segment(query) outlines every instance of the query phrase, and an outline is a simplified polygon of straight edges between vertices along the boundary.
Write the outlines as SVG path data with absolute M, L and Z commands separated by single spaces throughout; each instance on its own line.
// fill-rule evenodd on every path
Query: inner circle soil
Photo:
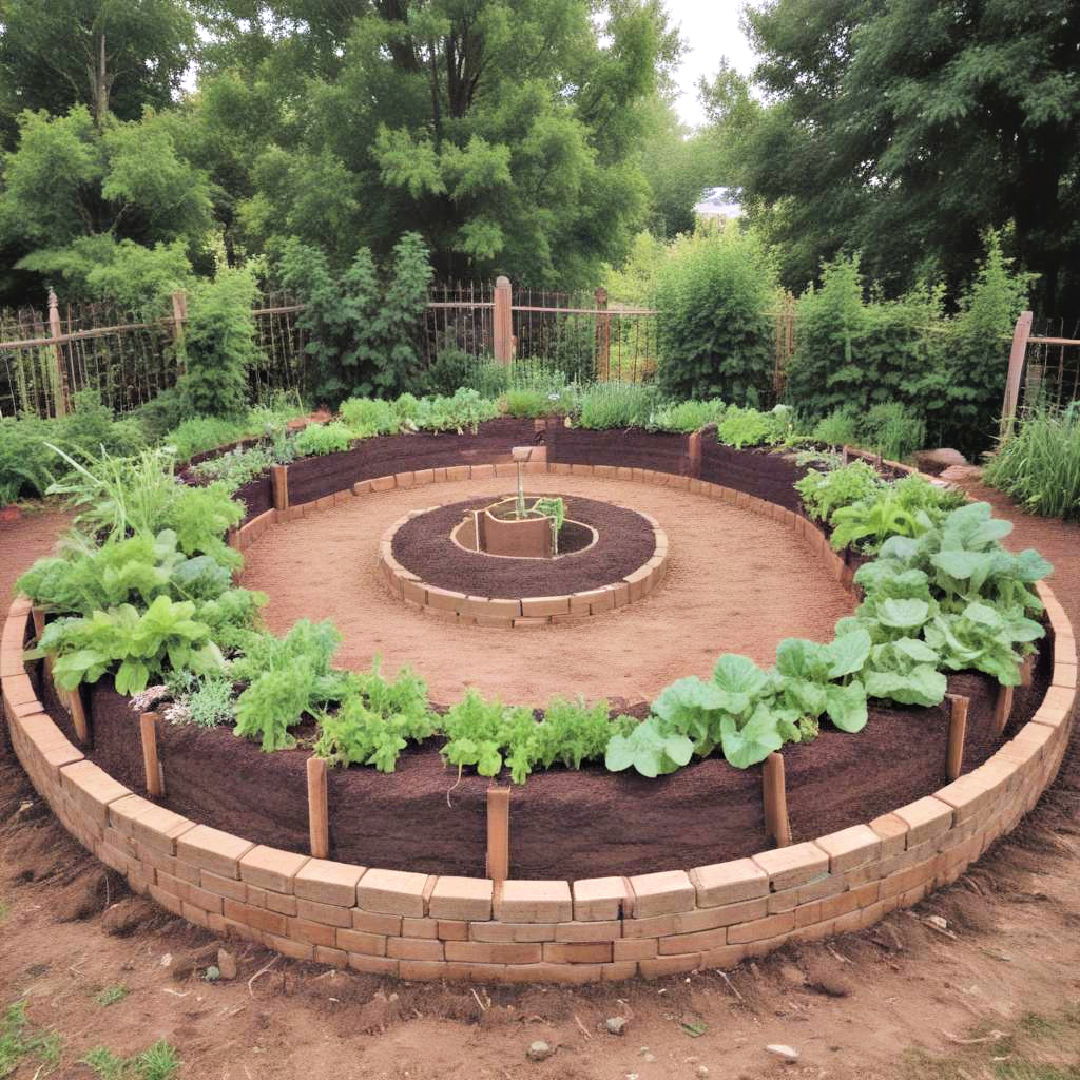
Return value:
M 386 674 L 408 665 L 426 680 L 434 702 L 455 702 L 468 686 L 509 703 L 541 705 L 554 695 L 635 702 L 650 698 L 673 679 L 690 674 L 708 675 L 718 654 L 737 651 L 766 666 L 774 661 L 777 642 L 792 635 L 827 641 L 837 617 L 850 613 L 854 601 L 830 576 L 808 542 L 774 521 L 728 504 L 669 487 L 587 477 L 559 476 L 560 494 L 617 503 L 653 516 L 669 536 L 669 567 L 658 589 L 638 602 L 575 625 L 510 630 L 459 625 L 409 610 L 392 595 L 381 574 L 378 552 L 381 535 L 410 510 L 477 497 L 492 491 L 490 479 L 402 489 L 350 499 L 334 508 L 272 527 L 247 551 L 243 585 L 269 594 L 265 617 L 270 630 L 283 634 L 297 618 L 332 619 L 344 636 L 335 664 L 364 670 L 379 653 Z
M 565 499 L 567 517 L 595 527 L 598 534 L 597 544 L 585 553 L 552 560 L 498 558 L 463 550 L 449 536 L 468 510 L 494 503 L 498 495 L 487 495 L 442 506 L 408 521 L 396 532 L 392 546 L 393 554 L 403 566 L 428 584 L 471 595 L 500 598 L 560 595 L 593 589 L 619 580 L 644 564 L 655 552 L 653 525 L 639 514 L 627 508 L 592 499 L 573 497 Z

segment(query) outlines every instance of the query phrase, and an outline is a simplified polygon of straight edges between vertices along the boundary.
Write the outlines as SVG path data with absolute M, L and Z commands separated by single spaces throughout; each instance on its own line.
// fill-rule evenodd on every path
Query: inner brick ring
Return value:
M 494 494 L 412 511 L 386 529 L 380 542 L 380 566 L 389 587 L 408 607 L 461 623 L 505 628 L 528 627 L 576 621 L 630 604 L 649 594 L 660 582 L 667 566 L 669 547 L 667 535 L 653 517 L 617 504 L 575 497 L 567 498 L 567 516 L 596 530 L 597 540 L 582 550 L 553 560 L 496 558 L 464 548 L 453 537 L 458 525 L 471 510 L 499 500 L 504 495 Z

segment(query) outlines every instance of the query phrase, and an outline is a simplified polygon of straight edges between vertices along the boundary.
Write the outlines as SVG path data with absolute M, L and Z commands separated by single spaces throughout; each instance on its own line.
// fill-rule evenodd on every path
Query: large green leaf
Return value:
M 871 637 L 865 629 L 856 627 L 849 632 L 835 638 L 826 647 L 830 665 L 828 674 L 831 679 L 841 678 L 861 670 L 868 656 L 871 646 Z
M 929 665 L 917 665 L 908 673 L 872 671 L 864 675 L 866 695 L 871 698 L 889 699 L 901 704 L 920 705 L 928 707 L 935 706 L 943 700 L 947 689 L 946 676 Z
M 744 769 L 756 764 L 781 747 L 783 743 L 777 715 L 764 703 L 760 702 L 747 722 L 740 730 L 732 718 L 726 716 L 721 723 L 721 742 L 726 759 L 734 767 Z
M 750 658 L 737 654 L 723 654 L 716 662 L 713 672 L 713 680 L 718 687 L 729 694 L 741 694 L 752 696 L 762 693 L 767 685 L 767 676 Z
M 847 686 L 831 685 L 827 688 L 827 703 L 826 710 L 834 726 L 843 731 L 853 733 L 862 730 L 866 725 L 868 717 L 866 689 L 860 680 L 852 680 Z
M 657 726 L 656 718 L 652 717 L 638 725 L 629 735 L 614 735 L 608 744 L 605 754 L 605 766 L 610 771 L 617 772 L 632 767 L 640 774 L 649 777 L 670 773 L 690 762 L 693 752 L 693 745 L 690 739 L 682 735 L 662 733 Z
M 878 617 L 883 624 L 891 628 L 904 629 L 910 629 L 921 626 L 929 616 L 930 606 L 925 600 L 915 599 L 895 599 L 889 598 L 879 605 L 877 611 Z

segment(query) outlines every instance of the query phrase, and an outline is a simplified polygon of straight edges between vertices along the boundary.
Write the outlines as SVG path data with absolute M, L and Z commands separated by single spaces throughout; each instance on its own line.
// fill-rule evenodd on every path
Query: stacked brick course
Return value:
M 816 940 L 870 925 L 891 910 L 912 904 L 957 876 L 1033 807 L 1060 767 L 1076 705 L 1077 659 L 1074 630 L 1049 587 L 1039 585 L 1053 633 L 1054 663 L 1050 689 L 1034 718 L 982 765 L 935 793 L 869 822 L 806 842 L 722 864 L 633 876 L 574 881 L 494 881 L 344 865 L 258 845 L 175 814 L 117 783 L 67 740 L 36 698 L 21 657 L 32 609 L 23 597 L 13 603 L 0 636 L 0 683 L 13 746 L 32 782 L 73 835 L 141 892 L 175 913 L 216 933 L 257 941 L 292 957 L 409 979 L 461 979 L 488 982 L 588 982 L 669 975 L 705 966 L 725 968 L 794 940 Z M 850 584 L 850 571 L 812 524 L 793 512 L 719 485 L 650 470 L 553 464 L 545 470 L 677 486 L 767 515 L 810 539 L 834 575 Z M 362 483 L 358 494 L 417 484 L 416 472 Z M 251 521 L 233 539 L 242 550 L 275 519 L 273 511 Z M 284 513 L 309 513 L 355 494 L 344 492 Z M 420 483 L 463 478 L 453 469 L 425 471 Z

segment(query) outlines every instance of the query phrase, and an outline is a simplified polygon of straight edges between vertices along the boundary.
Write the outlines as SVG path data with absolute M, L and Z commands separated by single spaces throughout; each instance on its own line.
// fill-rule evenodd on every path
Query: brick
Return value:
M 558 596 L 526 597 L 521 598 L 521 607 L 523 618 L 544 618 L 555 615 L 568 614 L 570 609 L 568 595 Z
M 244 855 L 239 864 L 241 879 L 252 885 L 281 893 L 292 892 L 294 877 L 311 858 L 307 856 L 261 845 L 257 845 Z
M 769 875 L 749 858 L 745 858 L 724 863 L 694 868 L 688 873 L 696 891 L 696 902 L 699 907 L 708 907 L 731 904 L 765 895 L 769 892 Z
M 882 840 L 868 825 L 857 825 L 818 838 L 813 842 L 829 856 L 829 871 L 833 874 L 839 874 L 866 864 L 880 858 L 882 849 Z
M 542 957 L 545 962 L 574 964 L 587 963 L 613 963 L 613 942 L 585 943 L 569 943 L 555 942 L 542 945 Z
M 871 821 L 868 826 L 882 841 L 882 858 L 887 858 L 900 853 L 906 849 L 909 826 L 906 821 L 894 814 L 885 814 Z
M 153 851 L 170 856 L 175 852 L 177 839 L 195 826 L 194 822 L 162 806 L 150 804 L 149 808 L 137 815 L 132 823 L 134 837 L 138 843 Z
M 347 965 L 350 969 L 370 974 L 394 977 L 399 976 L 399 966 L 401 962 L 396 959 L 359 953 L 347 953 Z
M 615 962 L 632 960 L 649 959 L 658 955 L 658 940 L 654 938 L 646 938 L 642 939 L 624 939 L 613 942 L 613 954 Z
M 638 970 L 641 976 L 646 979 L 659 978 L 674 974 L 679 974 L 695 970 L 701 965 L 701 952 L 693 953 L 665 956 L 648 959 L 642 959 L 638 961 Z
M 430 918 L 402 918 L 401 923 L 401 936 L 426 939 L 438 939 L 438 921 Z
M 795 923 L 794 913 L 789 911 L 770 916 L 766 918 L 736 925 L 728 928 L 728 942 L 732 944 L 748 943 L 784 934 L 794 929 Z
M 387 940 L 387 956 L 407 960 L 440 961 L 444 960 L 444 947 L 441 941 L 428 939 L 395 937 Z
M 243 902 L 247 897 L 247 885 L 235 879 L 228 878 L 203 870 L 199 873 L 199 884 L 205 889 L 227 898 Z
M 224 915 L 226 919 L 240 923 L 255 929 L 283 937 L 287 935 L 288 921 L 285 915 L 247 904 L 228 899 L 224 901 Z
M 352 928 L 368 932 L 390 936 L 401 936 L 403 921 L 401 915 L 365 911 L 358 908 L 352 908 L 350 912 Z
M 456 613 L 463 609 L 468 599 L 466 594 L 427 585 L 426 590 L 426 606 L 434 611 Z
M 469 466 L 469 479 L 492 479 L 496 477 L 495 468 L 494 464 L 478 464 Z
M 663 937 L 659 939 L 659 955 L 683 954 L 697 950 L 709 950 L 724 946 L 728 941 L 728 927 L 720 927 L 712 929 Z
M 336 931 L 334 927 L 300 918 L 293 918 L 288 920 L 288 933 L 289 937 L 312 946 L 334 947 L 336 943 Z
M 893 812 L 907 824 L 909 831 L 907 845 L 910 848 L 942 834 L 948 830 L 952 824 L 953 812 L 951 807 L 932 796 L 926 796 Z
M 579 922 L 616 920 L 620 917 L 626 895 L 625 883 L 621 877 L 610 876 L 599 878 L 579 880 L 573 883 L 574 919 Z
M 314 960 L 319 963 L 327 964 L 334 967 L 342 968 L 347 966 L 348 954 L 343 950 L 320 946 L 315 946 L 314 951 Z
M 811 842 L 807 842 L 754 854 L 752 861 L 769 875 L 771 890 L 775 892 L 806 884 L 828 872 L 829 858 L 827 854 Z
M 289 916 L 296 916 L 298 912 L 298 902 L 295 896 L 263 890 L 263 898 L 266 906 L 270 909 Z
M 359 906 L 368 910 L 421 918 L 425 913 L 425 890 L 427 883 L 427 875 L 413 872 L 379 869 L 367 869 L 360 881 L 357 892 Z
M 469 924 L 468 940 L 483 942 L 534 942 L 554 941 L 556 937 L 556 923 L 519 923 L 497 922 L 480 922 Z
M 180 859 L 224 877 L 239 879 L 239 861 L 254 845 L 246 840 L 204 825 L 196 825 L 177 839 L 177 855 Z
M 622 936 L 622 923 L 618 919 L 606 921 L 558 923 L 554 928 L 554 937 L 557 942 L 600 942 L 614 940 Z
M 513 922 L 552 923 L 573 921 L 573 902 L 569 884 L 564 881 L 522 881 L 508 880 L 503 883 L 500 896 L 496 899 L 495 910 L 496 916 L 500 921 Z
M 692 910 L 695 905 L 696 893 L 689 876 L 685 871 L 675 870 L 632 876 L 629 880 L 634 896 L 634 909 L 633 914 L 635 919 Z
M 387 951 L 387 943 L 388 939 L 384 936 L 351 929 L 338 928 L 335 933 L 335 943 L 337 948 L 342 949 L 351 954 L 355 953 L 373 956 L 385 956 Z
M 489 943 L 471 941 L 467 942 L 446 942 L 444 946 L 446 959 L 452 961 L 499 964 L 510 963 L 538 963 L 542 958 L 543 946 L 539 943 Z
M 352 927 L 351 909 L 336 905 L 323 904 L 313 901 L 297 898 L 296 914 L 303 919 L 332 926 L 343 927 Z
M 671 916 L 670 928 L 661 932 L 665 935 L 675 933 L 686 933 L 707 930 L 764 917 L 769 911 L 770 902 L 776 894 L 771 897 L 756 897 L 750 900 L 707 908 L 701 908 Z
M 430 918 L 466 921 L 491 919 L 494 885 L 492 880 L 454 876 L 441 876 L 436 883 L 430 897 L 428 911 Z
M 439 920 L 437 937 L 443 941 L 461 941 L 468 940 L 469 930 L 468 924 L 464 922 L 448 920 Z
M 314 949 L 312 945 L 299 941 L 273 935 L 267 935 L 266 946 L 279 952 L 290 959 L 308 962 L 314 959 Z
M 63 791 L 78 803 L 84 814 L 90 816 L 102 826 L 107 825 L 109 804 L 132 793 L 103 770 L 88 760 L 82 760 L 66 766 L 60 770 L 61 786 Z
M 393 475 L 375 478 L 368 481 L 369 491 L 375 493 L 391 490 L 396 487 L 396 479 Z
M 293 879 L 293 891 L 297 897 L 325 904 L 352 907 L 356 901 L 356 888 L 365 868 L 324 860 L 311 859 L 298 870 Z

